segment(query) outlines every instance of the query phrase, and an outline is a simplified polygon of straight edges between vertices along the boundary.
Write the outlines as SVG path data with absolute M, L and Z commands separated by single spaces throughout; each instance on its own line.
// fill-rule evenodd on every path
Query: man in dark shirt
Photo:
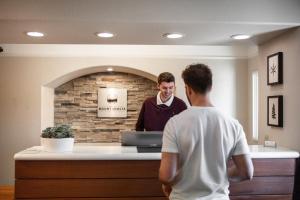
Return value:
M 186 104 L 180 99 L 174 96 L 175 86 L 175 79 L 172 74 L 168 72 L 163 72 L 158 77 L 158 86 L 159 92 L 157 96 L 151 97 L 145 100 L 142 106 L 136 126 L 136 131 L 163 131 L 165 125 L 170 118 L 175 115 L 179 113 L 187 108 Z

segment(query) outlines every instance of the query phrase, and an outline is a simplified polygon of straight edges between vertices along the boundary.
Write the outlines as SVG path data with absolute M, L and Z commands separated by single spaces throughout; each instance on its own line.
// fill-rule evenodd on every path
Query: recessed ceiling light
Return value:
M 237 35 L 233 35 L 230 37 L 237 40 L 241 40 L 248 39 L 250 38 L 250 35 L 240 34 L 235 34 Z
M 180 33 L 167 33 L 162 35 L 164 36 L 162 37 L 166 37 L 172 39 L 178 39 L 183 37 L 184 35 Z
M 40 32 L 26 32 L 27 35 L 31 37 L 43 37 L 44 35 L 44 33 Z
M 103 38 L 109 38 L 114 37 L 114 34 L 112 33 L 107 32 L 103 32 L 101 33 L 97 33 L 97 36 Z
M 112 70 L 113 72 L 113 68 L 109 67 L 108 69 L 107 67 L 107 71 L 111 72 Z

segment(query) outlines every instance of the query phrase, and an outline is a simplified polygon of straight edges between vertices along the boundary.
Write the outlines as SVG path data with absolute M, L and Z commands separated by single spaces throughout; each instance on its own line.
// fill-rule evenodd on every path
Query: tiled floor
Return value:
M 13 195 L 14 197 L 14 187 L 12 186 L 0 186 L 0 199 L 3 200 L 12 200 L 14 199 Z

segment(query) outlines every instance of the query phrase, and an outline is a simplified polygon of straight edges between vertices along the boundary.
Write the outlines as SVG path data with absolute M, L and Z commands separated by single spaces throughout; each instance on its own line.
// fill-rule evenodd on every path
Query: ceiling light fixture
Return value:
M 162 37 L 165 37 L 171 39 L 178 39 L 183 37 L 184 35 L 180 33 L 166 33 L 162 35 L 164 36 Z
M 103 38 L 110 38 L 114 37 L 114 34 L 112 33 L 107 32 L 103 32 L 101 33 L 97 33 L 97 36 Z
M 231 38 L 236 40 L 240 40 L 249 39 L 250 37 L 250 35 L 240 34 L 235 34 L 237 35 L 232 35 Z
M 107 71 L 111 72 L 112 70 L 113 72 L 113 68 L 109 67 L 108 69 L 107 67 Z
M 31 37 L 43 37 L 44 35 L 44 33 L 40 32 L 26 32 L 27 35 Z

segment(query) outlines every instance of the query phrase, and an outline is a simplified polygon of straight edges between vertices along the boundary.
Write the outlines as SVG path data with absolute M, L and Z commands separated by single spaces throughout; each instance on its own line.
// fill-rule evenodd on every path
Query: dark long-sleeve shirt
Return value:
M 187 107 L 183 100 L 180 99 L 174 96 L 174 98 L 171 105 L 167 106 L 163 104 L 161 105 L 157 105 L 156 98 L 156 97 L 157 96 L 146 99 L 144 102 L 141 109 L 138 120 L 136 124 L 136 130 L 139 131 L 163 131 L 164 128 L 168 120 L 173 116 L 181 112 L 187 108 Z

